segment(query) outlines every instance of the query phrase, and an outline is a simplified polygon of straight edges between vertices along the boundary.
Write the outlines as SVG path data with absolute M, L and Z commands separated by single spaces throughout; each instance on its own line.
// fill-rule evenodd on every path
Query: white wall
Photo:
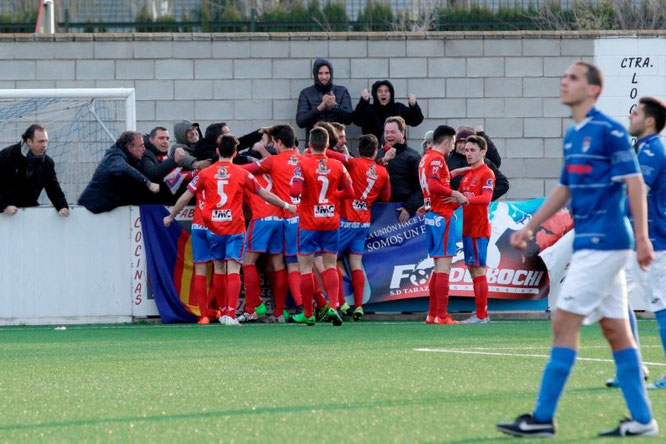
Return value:
M 130 207 L 124 207 L 102 215 L 94 215 L 81 207 L 72 208 L 70 218 L 61 218 L 51 206 L 20 210 L 12 218 L 0 213 L 0 325 L 39 324 L 51 324 L 66 323 L 70 324 L 128 322 L 132 320 L 132 263 L 130 257 Z

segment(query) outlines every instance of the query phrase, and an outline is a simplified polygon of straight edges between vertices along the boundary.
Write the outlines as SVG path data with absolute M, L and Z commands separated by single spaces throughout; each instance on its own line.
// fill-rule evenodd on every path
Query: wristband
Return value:
M 285 210 L 289 208 L 289 204 L 285 201 L 282 201 L 282 205 Z

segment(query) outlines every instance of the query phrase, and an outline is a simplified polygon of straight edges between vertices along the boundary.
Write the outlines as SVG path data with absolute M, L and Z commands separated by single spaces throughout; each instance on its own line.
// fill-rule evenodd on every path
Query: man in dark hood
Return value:
M 198 141 L 194 150 L 194 156 L 198 159 L 202 160 L 207 159 L 213 163 L 217 162 L 219 157 L 216 151 L 221 135 L 232 134 L 229 127 L 225 122 L 211 124 L 207 127 L 203 138 Z M 237 149 L 237 154 L 233 160 L 233 164 L 246 164 L 260 159 L 264 157 L 264 153 L 254 150 L 255 144 L 262 142 L 263 133 L 259 129 L 238 138 L 239 142 Z M 271 146 L 265 147 L 266 155 L 275 154 L 275 150 Z
M 415 127 L 422 123 L 424 117 L 414 95 L 409 93 L 408 98 L 408 106 L 395 102 L 395 93 L 394 88 L 391 82 L 387 80 L 381 80 L 373 83 L 371 91 L 373 101 L 370 103 L 368 92 L 367 88 L 361 91 L 361 97 L 353 113 L 353 122 L 358 126 L 362 128 L 362 134 L 373 134 L 383 143 L 383 139 L 384 123 L 388 117 L 397 116 L 402 117 L 407 125 Z
M 352 110 L 351 99 L 348 91 L 345 87 L 333 84 L 333 69 L 331 64 L 327 59 L 317 58 L 313 65 L 313 71 L 314 85 L 303 89 L 300 93 L 297 110 L 296 119 L 298 126 L 306 129 L 306 143 L 309 137 L 309 132 L 316 122 L 338 122 L 346 125 L 352 123 Z
M 194 155 L 194 151 L 197 144 L 203 137 L 198 123 L 192 122 L 188 120 L 182 120 L 174 124 L 174 136 L 176 141 L 169 150 L 169 158 L 174 159 L 176 150 L 181 147 L 185 152 L 185 156 L 182 165 L 183 169 L 189 170 L 198 169 L 202 169 L 213 164 L 208 160 L 198 160 Z

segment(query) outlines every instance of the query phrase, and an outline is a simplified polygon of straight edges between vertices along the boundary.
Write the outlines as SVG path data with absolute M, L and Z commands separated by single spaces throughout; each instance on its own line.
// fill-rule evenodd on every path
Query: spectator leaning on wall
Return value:
M 405 138 L 406 125 L 402 117 L 396 116 L 386 119 L 384 134 L 385 144 L 377 158 L 378 162 L 386 166 L 390 176 L 391 194 L 391 202 L 401 202 L 405 204 L 399 209 L 399 222 L 404 223 L 423 205 L 423 197 L 418 176 L 418 167 L 421 156 L 417 151 L 407 146 Z
M 144 144 L 146 149 L 143 157 L 141 160 L 140 171 L 151 181 L 160 185 L 160 191 L 153 201 L 159 203 L 173 205 L 179 196 L 185 191 L 184 184 L 180 181 L 180 189 L 171 192 L 164 179 L 184 162 L 186 154 L 184 148 L 176 148 L 173 152 L 173 158 L 168 157 L 170 137 L 168 130 L 163 127 L 154 127 L 148 135 L 144 135 Z
M 374 83 L 371 90 L 372 100 L 370 104 L 370 98 L 367 87 L 361 91 L 361 97 L 353 113 L 353 122 L 358 126 L 362 128 L 362 134 L 372 134 L 376 136 L 381 143 L 383 140 L 384 122 L 389 117 L 394 116 L 398 116 L 402 117 L 407 125 L 414 127 L 420 125 L 423 121 L 424 117 L 414 94 L 408 94 L 408 106 L 401 103 L 395 102 L 395 93 L 394 88 L 391 82 L 387 80 L 381 80 Z
M 485 139 L 488 145 L 487 153 L 484 162 L 492 170 L 495 175 L 495 187 L 493 191 L 492 201 L 496 200 L 505 194 L 509 188 L 509 182 L 506 176 L 501 172 L 496 164 L 491 158 L 501 163 L 501 159 L 495 146 L 490 139 L 485 133 L 482 126 L 478 125 L 475 130 L 470 127 L 464 126 L 459 127 L 455 140 L 455 148 L 446 159 L 447 165 L 450 171 L 460 168 L 468 166 L 465 150 L 466 138 L 477 134 Z M 462 177 L 461 175 L 451 180 L 451 189 L 458 190 Z
M 345 87 L 333 84 L 333 69 L 331 64 L 327 59 L 319 58 L 314 61 L 313 69 L 314 85 L 301 90 L 299 97 L 296 118 L 298 126 L 306 129 L 306 142 L 309 137 L 309 132 L 316 122 L 337 122 L 347 125 L 352 123 L 352 110 L 351 99 L 348 91 Z
M 22 141 L 0 151 L 0 211 L 10 216 L 16 214 L 18 208 L 38 206 L 38 199 L 42 190 L 46 190 L 47 195 L 60 215 L 66 218 L 69 214 L 68 203 L 56 177 L 54 162 L 47 154 L 48 136 L 46 129 L 41 124 L 32 124 L 22 136 Z
M 95 214 L 110 211 L 119 206 L 145 203 L 152 199 L 146 190 L 155 194 L 159 192 L 160 188 L 158 184 L 152 182 L 139 171 L 140 162 L 144 155 L 145 149 L 143 136 L 139 133 L 134 131 L 127 131 L 122 133 L 114 145 L 108 149 L 93 175 L 91 180 L 86 187 L 77 202 Z

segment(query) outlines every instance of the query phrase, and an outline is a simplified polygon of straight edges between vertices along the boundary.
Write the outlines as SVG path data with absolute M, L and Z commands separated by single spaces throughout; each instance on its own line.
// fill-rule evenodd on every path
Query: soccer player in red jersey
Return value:
M 227 289 L 222 306 L 222 315 L 219 320 L 224 325 L 240 325 L 236 317 L 236 310 L 240 288 L 240 268 L 245 232 L 245 224 L 242 205 L 244 191 L 248 190 L 257 194 L 267 201 L 290 212 L 295 212 L 295 206 L 287 203 L 275 195 L 262 188 L 252 174 L 237 165 L 232 164 L 232 160 L 235 156 L 238 141 L 234 136 L 226 135 L 221 138 L 217 150 L 220 157 L 218 162 L 200 172 L 190 183 L 187 190 L 172 209 L 170 214 L 164 218 L 164 223 L 167 227 L 172 223 L 176 214 L 181 211 L 193 196 L 203 201 L 202 215 L 204 224 L 207 229 L 206 238 L 213 259 L 215 274 L 226 274 L 226 285 Z M 205 277 L 199 281 L 195 281 L 194 290 L 199 298 L 205 297 Z
M 467 200 L 461 193 L 450 188 L 450 180 L 452 176 L 449 172 L 445 159 L 453 147 L 455 133 L 455 129 L 446 125 L 440 125 L 433 132 L 433 148 L 422 157 L 419 166 L 419 178 L 424 197 L 426 239 L 429 256 L 434 259 L 434 270 L 429 283 L 429 311 L 425 323 L 432 324 L 457 324 L 447 312 L 449 289 L 449 274 L 453 257 L 457 252 L 457 244 L 459 236 L 452 223 L 455 217 L 454 211 L 458 206 L 456 202 L 463 203 Z M 454 175 L 460 174 L 469 168 L 455 170 Z
M 493 172 L 484 162 L 487 146 L 485 139 L 479 136 L 469 136 L 466 140 L 465 149 L 467 161 L 471 169 L 463 176 L 459 190 L 467 199 L 468 203 L 463 206 L 463 238 L 464 260 L 473 280 L 476 308 L 476 313 L 461 323 L 468 324 L 485 324 L 490 322 L 487 311 L 488 287 L 486 276 L 486 256 L 491 229 L 488 217 L 488 207 L 491 201 L 495 182 L 495 176 Z
M 353 198 L 353 191 L 350 176 L 340 161 L 326 157 L 325 153 L 328 145 L 328 133 L 323 129 L 314 127 L 310 133 L 309 145 L 313 152 L 312 156 L 302 156 L 294 173 L 294 177 L 290 192 L 293 197 L 300 196 L 301 200 L 298 210 L 299 220 L 298 243 L 298 261 L 301 274 L 301 291 L 305 311 L 293 317 L 295 322 L 314 325 L 313 302 L 314 285 L 312 272 L 315 253 L 321 252 L 325 269 L 322 275 L 323 284 L 328 295 L 337 298 L 339 281 L 336 267 L 338 248 L 338 231 L 340 223 L 341 200 Z M 329 310 L 329 318 L 335 326 L 342 324 L 342 319 L 337 311 L 332 306 Z
M 371 205 L 376 201 L 386 202 L 390 200 L 391 191 L 388 172 L 385 167 L 381 166 L 374 161 L 378 151 L 378 139 L 373 135 L 362 135 L 359 139 L 358 151 L 361 157 L 357 158 L 331 151 L 327 151 L 327 156 L 342 161 L 351 176 L 355 198 L 345 200 L 342 207 L 339 236 L 339 257 L 348 252 L 354 298 L 354 310 L 352 314 L 352 321 L 360 321 L 364 314 L 362 306 L 365 281 L 365 277 L 362 266 L 362 256 L 364 251 L 366 239 L 369 233 L 371 218 Z M 342 274 L 340 274 L 340 310 L 344 315 L 346 302 L 343 297 L 342 286 Z
M 269 136 L 278 154 L 265 158 L 259 163 L 245 165 L 244 168 L 256 175 L 270 174 L 274 193 L 283 200 L 298 205 L 301 200 L 297 197 L 291 197 L 290 190 L 294 171 L 301 157 L 295 148 L 296 140 L 294 129 L 290 125 L 282 124 L 267 128 L 263 131 Z M 298 246 L 298 227 L 299 219 L 297 215 L 286 213 L 283 216 L 283 250 L 285 261 L 287 265 L 287 272 L 284 271 L 284 265 L 280 266 L 277 258 L 272 258 L 275 276 L 276 288 L 286 289 L 284 282 L 286 280 L 295 303 L 300 306 L 302 302 L 300 287 L 300 273 L 297 260 Z M 280 323 L 284 322 L 284 305 L 281 293 L 273 296 L 277 299 L 272 321 Z M 284 273 L 288 273 L 285 280 Z M 281 307 L 276 306 L 280 303 Z

